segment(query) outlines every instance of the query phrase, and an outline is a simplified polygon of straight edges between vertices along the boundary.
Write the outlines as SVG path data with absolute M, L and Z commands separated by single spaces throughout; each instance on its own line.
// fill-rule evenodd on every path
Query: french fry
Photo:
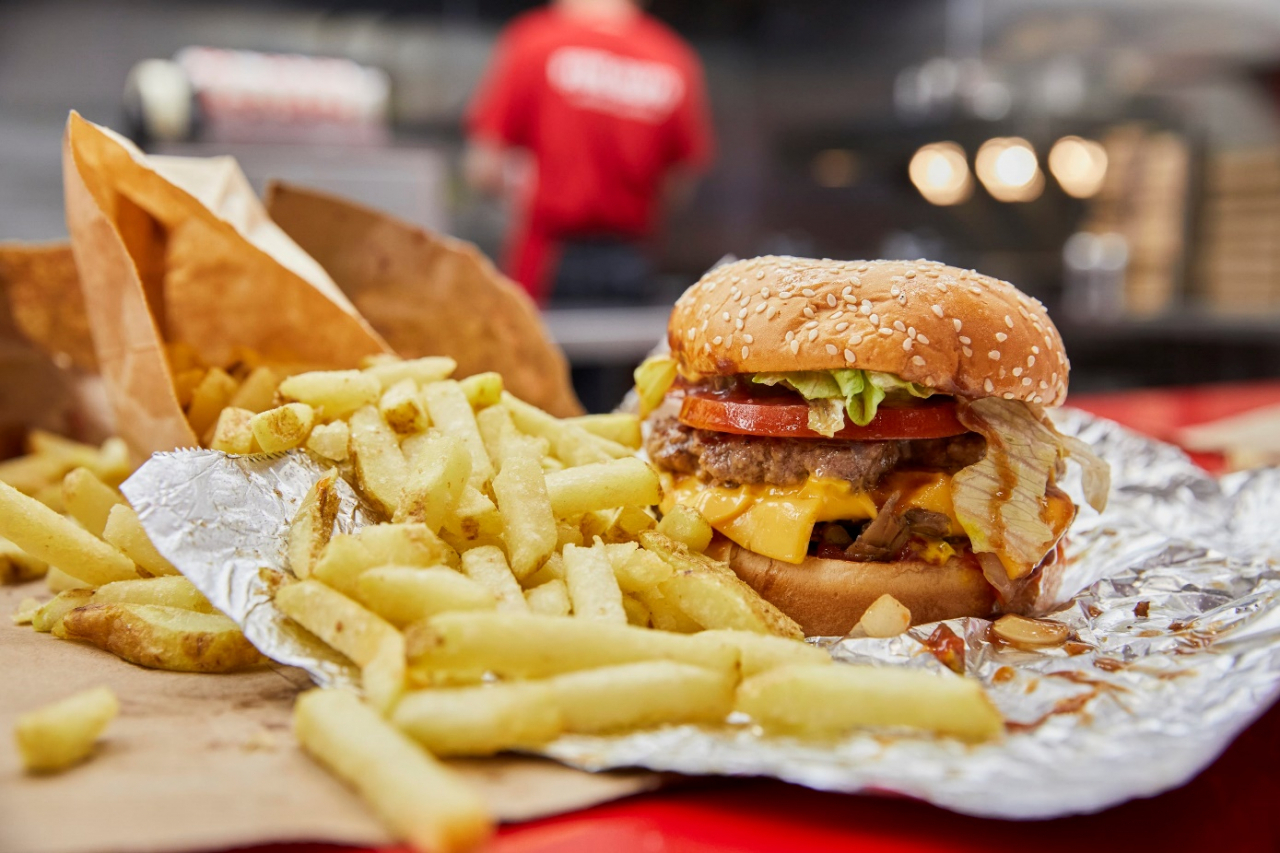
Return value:
M 528 613 L 528 606 L 521 589 L 510 569 L 500 548 L 489 546 L 483 546 L 466 551 L 461 556 L 461 569 L 465 575 L 494 595 L 497 610 L 510 613 Z
M 456 363 L 454 359 L 446 357 L 426 357 L 412 360 L 387 360 L 365 367 L 363 372 L 377 379 L 381 388 L 385 390 L 406 379 L 410 379 L 421 385 L 438 382 L 449 378 L 456 369 Z
M 65 504 L 69 513 L 87 530 L 97 536 L 101 536 L 112 508 L 117 505 L 125 503 L 123 496 L 115 489 L 105 484 L 89 469 L 81 467 L 73 470 L 67 474 L 62 483 Z
M 390 518 L 395 514 L 404 485 L 406 464 L 394 432 L 387 426 L 376 408 L 367 406 L 357 410 L 350 418 L 350 445 L 360 486 L 368 497 Z
M 193 390 L 191 402 L 187 409 L 187 417 L 193 432 L 199 437 L 203 437 L 214 425 L 221 410 L 229 404 L 238 387 L 236 380 L 219 368 L 213 368 L 206 373 L 201 381 Z
M 558 419 L 504 391 L 501 403 L 510 413 L 517 428 L 527 434 L 544 437 L 549 441 L 555 456 L 567 465 L 572 466 L 606 462 L 612 459 L 633 456 L 631 449 L 594 435 L 576 424 Z
M 459 777 L 438 762 L 351 693 L 343 690 L 313 690 L 301 695 L 294 706 L 294 731 L 304 750 L 354 788 L 394 833 L 417 850 L 432 853 L 452 853 L 477 847 L 493 832 L 493 825 L 482 801 Z
M 15 625 L 24 625 L 32 623 L 35 612 L 40 608 L 41 604 L 38 600 L 32 597 L 28 597 L 22 599 L 12 616 L 12 623 Z
M 66 574 L 55 566 L 50 566 L 45 577 L 47 589 L 55 594 L 74 589 L 93 589 L 92 585 Z
M 633 543 L 622 543 L 606 547 L 620 589 L 626 593 L 636 593 L 654 589 L 673 576 L 674 570 L 670 565 L 655 554 L 647 550 L 635 548 Z
M 359 370 L 340 370 L 336 371 L 319 371 L 296 374 L 285 379 L 279 384 L 278 393 L 283 400 L 305 404 L 319 411 L 321 420 L 331 420 L 344 417 L 366 406 L 376 406 L 383 389 L 377 378 Z
M 665 597 L 656 588 L 639 590 L 632 594 L 649 610 L 651 623 L 658 630 L 683 634 L 704 633 L 701 625 L 694 621 L 677 606 L 675 602 Z
M 14 732 L 20 756 L 27 772 L 38 773 L 57 772 L 82 761 L 91 755 L 97 739 L 119 712 L 119 704 L 113 692 L 108 687 L 98 687 L 80 692 L 20 716 L 16 723 Z
M 580 517 L 579 526 L 584 542 L 593 542 L 598 538 L 603 539 L 604 535 L 612 525 L 614 516 L 616 511 L 610 510 L 599 510 L 585 513 Z
M 399 632 L 383 636 L 369 661 L 361 667 L 362 685 L 366 701 L 382 715 L 387 716 L 398 703 L 405 689 L 406 667 L 405 640 Z
M 434 532 L 439 532 L 450 515 L 455 514 L 470 476 L 471 456 L 462 440 L 454 436 L 433 432 L 409 458 L 412 468 L 404 482 L 395 517 L 395 521 L 409 521 L 423 523 Z
M 179 575 L 180 573 L 167 559 L 160 554 L 148 536 L 136 513 L 128 504 L 122 503 L 112 508 L 102 534 L 106 542 L 117 547 L 130 559 L 152 576 Z
M 459 386 L 469 402 L 474 409 L 481 409 L 495 405 L 500 402 L 504 387 L 501 375 L 495 372 L 483 372 L 459 380 Z
M 339 534 L 333 536 L 311 568 L 311 576 L 344 594 L 353 597 L 357 594 L 357 584 L 359 575 L 380 563 L 354 534 Z
M 202 593 L 187 578 L 180 576 L 172 576 L 111 582 L 96 589 L 86 603 L 99 604 L 143 604 L 170 607 L 202 613 L 216 613 L 214 609 Z
M 584 465 L 546 474 L 545 481 L 553 512 L 557 518 L 568 518 L 592 511 L 628 506 L 642 507 L 657 504 L 661 498 L 661 489 L 656 472 L 646 463 L 636 457 L 595 464 Z
M 324 642 L 350 659 L 358 666 L 364 667 L 373 661 L 383 643 L 394 643 L 394 636 L 399 634 L 391 624 L 353 600 L 315 580 L 305 580 L 282 587 L 276 592 L 274 601 L 278 609 Z
M 639 534 L 654 527 L 657 521 L 648 510 L 634 506 L 627 506 L 619 509 L 613 520 L 605 532 L 603 537 L 606 542 L 621 542 L 634 541 Z
M 527 590 L 544 585 L 553 580 L 563 581 L 565 574 L 563 558 L 561 553 L 552 553 L 538 571 L 522 580 L 522 586 Z M 566 615 L 568 612 L 568 606 L 566 602 Z
M 723 564 L 699 554 L 691 554 L 687 547 L 654 531 L 648 531 L 640 536 L 642 547 L 657 554 L 674 568 L 673 576 L 658 587 L 664 598 L 669 599 L 691 618 L 705 628 L 729 628 L 803 639 L 803 632 L 796 623 L 764 599 Z
M 0 538 L 0 585 L 21 583 L 39 578 L 46 575 L 49 569 L 48 564 L 31 556 L 7 540 Z
M 553 579 L 525 591 L 525 596 L 530 612 L 541 615 L 552 616 L 569 616 L 571 611 L 571 604 L 566 584 L 563 580 Z
M 313 427 L 306 443 L 307 449 L 325 459 L 336 462 L 342 462 L 348 458 L 349 450 L 350 433 L 348 424 L 344 421 L 334 421 L 327 424 L 318 424 Z
M 399 435 L 408 435 L 420 432 L 427 428 L 428 421 L 417 383 L 411 379 L 406 378 L 383 392 L 378 404 L 379 410 L 385 422 Z
M 281 378 L 274 369 L 264 366 L 259 366 L 251 371 L 232 396 L 229 402 L 229 406 L 248 411 L 257 414 L 273 407 L 276 390 Z
M 37 457 L 57 460 L 62 469 L 58 474 L 58 479 L 72 469 L 78 467 L 86 467 L 110 486 L 117 486 L 133 472 L 127 445 L 119 438 L 109 438 L 98 448 L 41 430 L 33 430 L 28 435 L 27 442 L 29 451 Z
M 0 536 L 9 540 L 31 556 L 43 561 L 88 584 L 96 586 L 112 581 L 138 577 L 133 561 L 114 547 L 97 538 L 73 522 L 6 484 L 0 482 Z
M 565 580 L 575 616 L 618 623 L 626 623 L 627 619 L 622 602 L 622 595 L 611 564 L 602 545 L 588 548 L 569 545 L 564 548 Z
M 636 415 L 627 413 L 613 413 L 580 416 L 566 419 L 567 423 L 577 426 L 594 435 L 606 439 L 633 450 L 640 449 L 642 441 L 640 420 Z
M 883 638 L 897 636 L 905 632 L 911 626 L 911 612 L 891 595 L 886 593 L 875 600 L 864 612 L 858 624 L 868 637 Z
M 219 414 L 209 442 L 209 448 L 235 455 L 248 455 L 262 450 L 254 433 L 252 421 L 255 413 L 247 409 L 227 405 Z
M 652 627 L 652 616 L 646 605 L 633 596 L 623 595 L 622 602 L 628 624 L 643 627 Z
M 533 573 L 555 549 L 557 541 L 556 521 L 553 514 L 544 476 L 538 460 L 531 454 L 527 455 L 516 450 L 507 456 L 492 484 L 504 525 L 502 536 L 511 557 L 511 569 L 519 580 Z
M 657 525 L 657 532 L 685 545 L 692 551 L 703 553 L 710 544 L 714 531 L 712 527 L 697 510 L 677 503 L 669 512 L 665 513 L 662 519 Z
M 47 484 L 35 492 L 32 496 L 59 514 L 66 514 L 66 509 L 60 483 L 55 481 Z
M 47 633 L 52 631 L 61 621 L 66 614 L 77 608 L 88 604 L 93 595 L 93 590 L 87 589 L 73 589 L 58 593 L 54 598 L 40 606 L 32 615 L 32 626 L 37 632 Z
M 799 664 L 823 665 L 833 663 L 829 653 L 820 647 L 774 635 L 746 631 L 728 630 L 708 630 L 699 635 L 705 639 L 722 641 L 736 648 L 741 656 L 741 674 L 744 679 L 778 667 Z
M 521 434 L 516 428 L 507 409 L 501 406 L 491 406 L 476 413 L 477 428 L 495 470 L 500 471 L 507 453 L 521 449 L 523 442 L 535 440 Z
M 296 577 L 304 579 L 310 576 L 313 568 L 331 539 L 334 525 L 340 502 L 335 486 L 339 475 L 336 469 L 330 469 L 310 487 L 290 525 L 287 537 L 287 553 L 288 566 Z
M 315 411 L 310 405 L 294 402 L 253 415 L 250 419 L 249 426 L 257 443 L 263 452 L 274 453 L 292 449 L 305 443 L 315 422 Z
M 536 682 L 511 683 L 414 691 L 405 694 L 390 718 L 392 723 L 436 755 L 489 755 L 503 750 L 534 747 L 552 740 L 563 731 L 561 708 L 548 685 Z
M 438 565 L 459 566 L 458 554 L 424 525 L 415 523 L 385 523 L 363 527 L 354 535 L 365 546 L 377 565 L 388 565 L 392 564 L 424 567 Z
M 379 566 L 360 574 L 357 584 L 358 599 L 374 612 L 396 626 L 402 628 L 420 619 L 443 612 L 462 610 L 494 610 L 498 604 L 495 595 L 482 585 L 450 568 L 433 567 Z
M 173 371 L 173 380 L 175 396 L 180 406 L 185 410 L 191 405 L 195 389 L 203 379 L 207 370 L 201 367 Z
M 950 674 L 937 674 L 923 670 L 838 664 L 833 666 L 813 665 L 781 666 L 745 680 L 739 687 L 736 708 L 766 729 L 805 736 L 833 736 L 861 727 L 906 726 L 975 742 L 997 738 L 1005 726 L 1000 714 L 984 693 L 979 682 Z
M 91 603 L 68 612 L 52 630 L 60 638 L 86 641 L 127 661 L 145 667 L 174 671 L 214 673 L 235 671 L 264 664 L 266 660 L 244 637 L 234 622 L 222 614 L 198 612 L 166 606 L 135 604 L 97 604 Z
M 578 525 L 563 521 L 557 520 L 557 549 L 561 549 L 570 544 L 581 546 L 585 541 L 581 530 Z
M 481 437 L 471 405 L 457 381 L 445 380 L 423 386 L 423 395 L 433 425 L 446 434 L 454 436 L 461 440 L 471 456 L 472 463 L 469 484 L 477 490 L 483 490 L 493 476 L 493 467 Z
M 662 660 L 638 662 L 568 673 L 549 678 L 546 683 L 555 696 L 568 732 L 595 733 L 685 723 L 722 723 L 734 707 L 735 675 L 685 663 Z
M 722 641 L 702 640 L 698 635 L 675 634 L 596 620 L 510 613 L 459 612 L 441 614 L 412 626 L 406 633 L 408 655 L 412 668 L 431 671 L 492 672 L 502 678 L 538 678 L 579 670 L 645 660 L 674 660 L 737 675 L 738 652 Z
M 453 539 L 468 543 L 464 547 L 473 547 L 477 544 L 497 544 L 502 533 L 503 521 L 496 505 L 484 494 L 468 484 L 464 488 L 457 507 L 452 515 L 446 517 L 444 529 Z
M 0 461 L 0 483 L 5 483 L 26 495 L 34 495 L 50 483 L 55 482 L 71 468 L 70 464 L 64 459 L 42 454 L 31 454 Z

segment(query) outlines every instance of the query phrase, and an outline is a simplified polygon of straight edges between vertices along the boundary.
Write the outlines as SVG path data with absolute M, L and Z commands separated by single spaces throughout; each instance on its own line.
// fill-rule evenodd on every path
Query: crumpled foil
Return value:
M 1174 448 L 1078 411 L 1061 409 L 1054 416 L 1062 432 L 1081 436 L 1112 466 L 1113 490 L 1104 514 L 1088 509 L 1072 476 L 1063 485 L 1082 508 L 1069 536 L 1069 566 L 1059 591 L 1065 606 L 1051 617 L 1069 625 L 1073 637 L 1065 646 L 1030 652 L 989 641 L 987 619 L 958 619 L 947 623 L 966 643 L 965 670 L 981 682 L 1011 725 L 1002 741 L 976 746 L 903 732 L 860 732 L 823 744 L 765 735 L 746 723 L 717 730 L 682 725 L 618 736 L 565 736 L 542 749 L 543 754 L 590 771 L 633 766 L 680 773 L 771 776 L 826 791 L 900 793 L 968 814 L 1007 818 L 1044 818 L 1097 810 L 1181 785 L 1213 761 L 1231 739 L 1269 706 L 1280 689 L 1280 469 L 1262 469 L 1214 479 Z M 271 658 L 305 668 L 321 683 L 354 683 L 354 668 L 280 618 L 269 604 L 269 570 L 283 570 L 283 535 L 304 492 L 324 469 L 302 452 L 274 458 L 228 457 L 209 450 L 156 455 L 122 487 L 160 551 L 245 630 L 246 636 Z M 927 624 L 892 639 L 819 639 L 839 661 L 944 669 L 922 643 L 937 626 Z M 354 493 L 344 492 L 340 527 L 354 529 L 370 518 Z

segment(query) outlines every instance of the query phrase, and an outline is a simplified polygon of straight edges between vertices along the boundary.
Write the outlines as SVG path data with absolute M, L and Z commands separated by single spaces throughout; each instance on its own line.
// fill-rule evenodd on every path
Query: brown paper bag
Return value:
M 64 176 L 67 219 L 98 362 L 123 437 L 140 457 L 198 442 L 177 402 L 163 344 L 183 342 L 209 365 L 223 365 L 247 349 L 268 363 L 319 368 L 349 368 L 365 357 L 388 349 L 319 266 L 270 221 L 233 160 L 222 157 L 207 161 L 145 156 L 128 141 L 72 113 L 64 144 Z
M 401 356 L 409 358 L 443 354 L 456 358 L 460 377 L 491 370 L 502 374 L 508 391 L 562 418 L 583 413 L 574 393 L 564 355 L 551 340 L 531 300 L 470 243 L 433 233 L 382 213 L 314 190 L 277 183 L 269 187 L 266 206 L 273 220 L 326 269 L 359 310 Z
M 96 649 L 10 624 L 9 616 L 24 595 L 46 596 L 39 582 L 18 588 L 0 587 L 0 734 L 0 850 L 27 853 L 115 853 L 119 851 L 179 853 L 294 841 L 385 845 L 390 837 L 358 798 L 301 752 L 291 734 L 292 703 L 297 692 L 310 686 L 304 672 L 278 667 L 231 675 L 168 673 L 134 666 Z M 656 787 L 661 777 L 647 771 L 589 774 L 535 758 L 501 757 L 451 763 L 477 788 L 499 820 L 518 821 L 568 811 Z M 97 755 L 86 764 L 53 776 L 34 777 L 23 774 L 10 732 L 18 714 L 98 684 L 111 687 L 120 698 L 121 712 L 102 737 Z

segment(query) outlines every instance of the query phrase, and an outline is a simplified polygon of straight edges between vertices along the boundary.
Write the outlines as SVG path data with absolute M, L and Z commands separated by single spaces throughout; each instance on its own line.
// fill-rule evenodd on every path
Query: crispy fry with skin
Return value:
M 235 623 L 225 616 L 157 605 L 89 603 L 66 614 L 54 629 L 55 635 L 65 639 L 86 641 L 127 661 L 144 667 L 174 671 L 213 673 L 230 672 L 265 664 L 266 660 L 244 637 Z
M 336 469 L 330 469 L 315 482 L 308 491 L 290 525 L 287 542 L 287 552 L 288 566 L 295 576 L 302 579 L 309 577 L 315 564 L 330 541 L 340 502 L 335 486 L 339 476 Z

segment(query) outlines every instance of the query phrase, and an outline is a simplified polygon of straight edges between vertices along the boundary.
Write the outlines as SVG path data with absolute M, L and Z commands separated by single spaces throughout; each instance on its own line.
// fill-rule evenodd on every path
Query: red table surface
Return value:
M 701 779 L 579 812 L 503 828 L 486 850 L 492 853 L 684 853 L 789 851 L 891 853 L 1024 852 L 1158 850 L 1280 851 L 1280 706 L 1273 707 L 1248 728 L 1211 767 L 1185 786 L 1158 796 L 1126 803 L 1098 814 L 1043 821 L 1018 822 L 967 817 L 913 800 L 822 793 L 770 780 Z M 1073 398 L 1068 403 L 1169 441 L 1178 428 L 1226 417 L 1280 401 L 1280 382 L 1130 392 Z M 260 849 L 255 853 L 329 853 L 349 849 L 322 845 L 284 845 Z M 1199 455 L 1196 459 L 1212 470 L 1222 461 Z M 1001 795 L 998 787 L 990 792 L 994 801 Z

